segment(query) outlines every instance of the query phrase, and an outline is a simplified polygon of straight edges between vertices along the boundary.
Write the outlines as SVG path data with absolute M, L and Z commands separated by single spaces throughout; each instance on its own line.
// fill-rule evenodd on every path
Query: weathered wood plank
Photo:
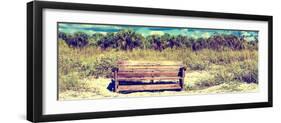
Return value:
M 171 77 L 175 77 L 179 76 L 179 72 L 118 72 L 118 73 L 117 75 L 122 78 L 123 77 L 158 77 L 162 76 Z
M 158 72 L 167 71 L 171 71 L 176 72 L 174 71 L 179 71 L 179 68 L 119 68 L 119 72 L 126 72 L 124 71 L 133 72 L 150 72 L 148 71 L 155 72 L 153 71 L 157 72 L 158 70 Z
M 182 62 L 174 61 L 118 61 L 117 64 L 122 65 L 182 65 Z
M 172 89 L 181 89 L 180 85 L 178 84 L 155 84 L 151 85 L 119 85 L 118 89 L 120 90 L 118 91 L 132 91 L 147 90 L 157 90 Z
M 181 67 L 179 66 L 119 66 L 119 69 L 178 69 Z
M 117 78 L 120 82 L 120 80 L 127 81 L 142 80 L 178 80 L 182 77 L 130 77 L 132 78 L 125 77 L 121 77 L 123 78 L 119 77 Z
M 153 64 L 132 64 L 134 65 L 130 64 L 116 64 L 120 67 L 152 67 L 156 66 L 163 67 L 178 67 L 183 65 L 178 64 L 180 65 L 167 65 Z

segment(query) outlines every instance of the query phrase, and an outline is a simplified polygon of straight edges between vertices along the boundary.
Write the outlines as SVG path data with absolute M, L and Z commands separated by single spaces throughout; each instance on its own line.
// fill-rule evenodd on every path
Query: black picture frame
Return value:
M 273 97 L 272 90 L 273 82 L 272 80 L 273 76 L 272 71 L 273 63 L 273 52 L 272 48 L 273 44 L 273 17 L 271 16 L 242 14 L 224 13 L 211 12 L 193 11 L 180 10 L 162 9 L 150 8 L 132 7 L 118 6 L 100 5 L 86 4 L 74 3 L 52 2 L 38 1 L 35 1 L 27 3 L 27 120 L 34 122 L 57 121 L 68 120 L 91 119 L 96 118 L 119 117 L 129 116 L 162 114 L 179 113 L 191 112 L 208 111 L 218 110 L 241 109 L 250 108 L 269 107 L 273 107 Z M 43 14 L 42 10 L 46 8 L 53 9 L 78 10 L 108 12 L 133 13 L 159 15 L 185 16 L 194 17 L 214 18 L 246 20 L 251 20 L 264 21 L 268 22 L 268 101 L 264 102 L 233 104 L 214 105 L 181 107 L 150 109 L 127 110 L 119 111 L 92 112 L 50 115 L 45 115 L 42 113 L 43 109 L 43 97 L 42 92 L 43 88 L 42 79 L 43 70 L 42 63 L 43 62 L 42 49 L 43 45 L 42 40 L 42 32 L 43 28 L 42 23 Z

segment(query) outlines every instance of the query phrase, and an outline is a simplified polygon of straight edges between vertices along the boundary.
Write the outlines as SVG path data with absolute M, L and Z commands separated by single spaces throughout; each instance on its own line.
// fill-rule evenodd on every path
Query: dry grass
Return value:
M 234 51 L 230 50 L 224 51 L 215 51 L 206 49 L 196 52 L 194 52 L 187 48 L 183 49 L 166 49 L 162 51 L 136 49 L 132 51 L 120 51 L 112 49 L 104 50 L 105 51 L 92 47 L 88 47 L 80 49 L 69 48 L 65 44 L 61 43 L 59 47 L 59 100 L 97 99 L 119 97 L 132 97 L 155 96 L 185 95 L 202 94 L 225 93 L 255 92 L 258 91 L 258 82 L 248 84 L 242 80 L 249 76 L 256 79 L 257 67 L 258 54 L 256 50 L 248 50 Z M 150 61 L 161 61 L 167 64 L 180 61 L 187 67 L 185 82 L 185 91 L 177 92 L 179 91 L 149 92 L 140 92 L 125 94 L 112 92 L 107 88 L 111 81 L 109 75 L 111 72 L 111 68 L 115 66 L 118 60 Z

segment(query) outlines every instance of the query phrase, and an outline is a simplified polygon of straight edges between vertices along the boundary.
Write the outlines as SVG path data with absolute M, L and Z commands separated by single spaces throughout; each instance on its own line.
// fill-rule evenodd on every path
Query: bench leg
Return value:
M 184 91 L 184 86 L 185 72 L 185 68 L 183 67 L 179 70 L 181 70 L 181 76 L 182 78 L 180 80 L 181 91 Z
M 179 84 L 181 88 L 181 91 L 185 90 L 184 89 L 184 79 L 182 78 L 183 79 L 179 79 Z
M 119 83 L 117 77 L 117 71 L 114 71 L 114 77 L 115 85 L 115 89 L 114 87 L 115 92 L 118 92 L 119 91 L 118 88 Z
M 118 92 L 119 91 L 118 88 L 119 83 L 116 79 L 115 82 L 115 92 Z

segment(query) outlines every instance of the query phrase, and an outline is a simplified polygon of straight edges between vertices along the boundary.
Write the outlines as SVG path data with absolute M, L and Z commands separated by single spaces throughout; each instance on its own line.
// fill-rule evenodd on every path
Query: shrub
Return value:
M 59 74 L 64 75 L 65 75 L 72 72 L 77 72 L 77 71 L 81 65 L 81 63 L 77 59 L 65 56 L 59 56 L 58 60 L 59 60 L 58 64 L 59 70 Z
M 258 76 L 257 72 L 250 71 L 244 72 L 243 76 L 242 74 L 240 78 L 240 79 L 245 82 L 250 83 L 258 83 Z
M 100 77 L 104 77 L 109 78 L 111 76 L 112 68 L 117 67 L 117 63 L 119 60 L 123 60 L 127 58 L 125 57 L 121 57 L 120 55 L 116 54 L 110 54 L 104 55 L 102 54 L 100 55 L 94 59 L 90 59 L 85 61 L 82 61 L 82 68 L 81 72 L 84 72 L 86 76 L 93 76 L 97 78 Z
M 233 74 L 236 74 L 232 72 L 231 69 L 227 68 L 221 68 L 220 70 L 213 72 L 214 78 L 216 79 L 212 80 L 216 83 L 222 84 L 223 83 L 227 83 L 232 81 L 235 80 L 235 75 Z
M 58 67 L 59 75 L 66 75 L 73 72 L 78 72 L 79 67 L 80 69 L 81 63 L 78 58 L 77 51 L 75 49 L 71 48 L 68 47 L 66 43 L 62 40 L 59 40 L 59 44 L 58 44 L 60 48 L 59 47 L 58 62 Z
M 190 48 L 194 51 L 197 51 L 205 49 L 210 49 L 218 51 L 223 51 L 226 49 L 236 50 L 249 49 L 258 49 L 258 38 L 255 36 L 250 36 L 256 39 L 250 39 L 245 37 L 241 35 L 239 36 L 232 34 L 212 34 L 209 38 L 202 36 L 196 39 L 191 36 L 179 35 L 170 35 L 168 32 L 161 36 L 156 34 L 149 35 L 145 37 L 142 34 L 130 29 L 123 29 L 119 31 L 114 33 L 113 32 L 109 32 L 106 34 L 95 33 L 91 35 L 78 31 L 73 34 L 69 33 L 59 32 L 57 38 L 65 40 L 69 47 L 78 48 L 82 48 L 86 46 L 90 46 L 99 47 L 105 50 L 107 49 L 114 48 L 125 50 L 131 50 L 139 48 L 151 49 L 154 50 L 161 51 L 168 48 Z
M 245 61 L 240 64 L 238 64 L 241 69 L 244 69 L 240 72 L 237 72 L 236 77 L 237 80 L 243 81 L 249 83 L 258 83 L 258 66 L 257 61 Z
M 223 66 L 225 67 L 220 68 L 214 72 L 213 73 L 214 77 L 216 82 L 221 83 L 229 82 L 237 80 L 238 81 L 250 83 L 258 83 L 258 65 L 256 61 L 252 60 L 248 60 L 241 62 L 237 62 L 227 65 Z
M 187 66 L 192 70 L 205 70 L 209 65 L 209 63 L 205 61 L 196 61 L 192 63 L 187 64 L 189 65 Z
M 82 85 L 79 81 L 80 81 L 79 74 L 76 72 L 72 72 L 74 73 L 70 73 L 66 75 L 60 75 L 59 80 L 59 89 L 60 91 L 71 90 L 79 90 Z
M 233 92 L 238 83 L 242 84 L 243 82 L 250 83 L 258 83 L 258 69 L 257 62 L 252 60 L 247 60 L 245 61 L 239 62 L 235 62 L 230 64 L 226 64 L 222 66 L 221 65 L 214 67 L 212 67 L 210 72 L 210 76 L 202 76 L 202 78 L 198 78 L 196 82 L 192 84 L 188 84 L 185 88 L 187 89 L 185 90 L 199 90 L 211 87 L 213 86 L 222 85 L 221 87 L 224 88 L 225 86 L 225 90 L 233 90 Z M 199 76 L 194 76 L 197 77 Z

